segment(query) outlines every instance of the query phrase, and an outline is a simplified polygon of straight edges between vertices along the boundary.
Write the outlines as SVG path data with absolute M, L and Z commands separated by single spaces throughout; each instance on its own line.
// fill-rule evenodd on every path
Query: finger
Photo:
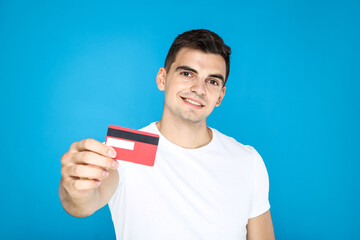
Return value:
M 100 186 L 101 182 L 97 180 L 81 179 L 76 179 L 72 180 L 72 185 L 74 189 L 79 191 L 84 190 L 90 190 L 96 188 Z
M 118 162 L 115 160 L 111 158 L 105 157 L 96 153 L 87 151 L 82 151 L 84 152 L 81 152 L 74 154 L 74 159 L 76 164 L 82 164 L 80 165 L 88 164 L 103 168 L 104 169 L 116 169 L 118 166 Z
M 89 165 L 74 165 L 68 168 L 69 173 L 68 175 L 72 177 L 83 178 L 97 180 L 101 180 L 105 178 L 109 175 L 109 172 L 101 168 Z
M 70 148 L 70 151 L 76 152 L 75 151 L 79 152 L 84 151 L 91 151 L 107 157 L 114 158 L 116 157 L 116 152 L 113 148 L 106 145 L 94 139 L 92 139 L 88 138 L 90 139 L 85 139 L 81 141 L 73 143 Z

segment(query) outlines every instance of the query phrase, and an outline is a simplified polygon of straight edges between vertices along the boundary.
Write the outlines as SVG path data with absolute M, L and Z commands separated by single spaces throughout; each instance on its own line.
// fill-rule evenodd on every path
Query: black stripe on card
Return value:
M 146 143 L 156 145 L 158 145 L 159 139 L 160 138 L 156 137 L 140 134 L 116 129 L 108 128 L 107 136 L 131 140 L 134 141 Z

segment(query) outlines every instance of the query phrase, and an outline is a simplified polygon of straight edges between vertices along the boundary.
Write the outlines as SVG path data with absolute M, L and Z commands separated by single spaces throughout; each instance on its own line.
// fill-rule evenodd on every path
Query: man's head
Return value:
M 165 67 L 161 67 L 157 75 L 157 83 L 159 90 L 165 91 L 165 102 L 164 106 L 163 119 L 170 119 L 174 122 L 176 118 L 186 122 L 206 124 L 206 119 L 216 106 L 219 106 L 224 97 L 226 88 L 225 83 L 228 76 L 230 48 L 226 46 L 219 36 L 207 30 L 193 30 L 182 34 L 177 37 L 170 49 L 165 62 Z
M 165 68 L 167 72 L 169 72 L 172 64 L 175 62 L 177 54 L 182 48 L 187 48 L 199 50 L 203 51 L 205 53 L 219 54 L 224 58 L 226 65 L 226 74 L 224 86 L 226 82 L 229 75 L 230 67 L 230 58 L 231 50 L 217 34 L 208 30 L 202 29 L 194 30 L 185 32 L 179 35 L 174 41 L 172 45 L 169 50 L 168 54 L 165 60 Z

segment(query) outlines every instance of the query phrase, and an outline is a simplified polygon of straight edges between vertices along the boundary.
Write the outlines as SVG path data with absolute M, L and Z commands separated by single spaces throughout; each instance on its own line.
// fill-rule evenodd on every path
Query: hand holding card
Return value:
M 156 153 L 159 140 L 159 135 L 155 134 L 132 129 L 130 129 L 113 125 L 109 125 L 106 139 L 105 144 L 114 148 L 117 153 L 116 159 L 140 164 L 149 166 L 153 166 L 155 161 Z

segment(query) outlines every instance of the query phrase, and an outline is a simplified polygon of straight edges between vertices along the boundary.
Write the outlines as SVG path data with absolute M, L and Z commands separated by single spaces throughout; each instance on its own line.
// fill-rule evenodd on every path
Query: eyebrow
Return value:
M 198 72 L 194 69 L 190 67 L 186 66 L 180 66 L 178 67 L 177 67 L 175 71 L 176 71 L 184 70 L 191 71 L 197 74 Z
M 186 66 L 180 66 L 176 68 L 175 71 L 185 70 L 187 71 L 191 71 L 197 74 L 199 73 L 194 69 L 190 67 Z M 225 81 L 223 76 L 220 74 L 213 74 L 209 75 L 209 77 L 216 78 L 222 81 L 222 83 L 223 85 Z

